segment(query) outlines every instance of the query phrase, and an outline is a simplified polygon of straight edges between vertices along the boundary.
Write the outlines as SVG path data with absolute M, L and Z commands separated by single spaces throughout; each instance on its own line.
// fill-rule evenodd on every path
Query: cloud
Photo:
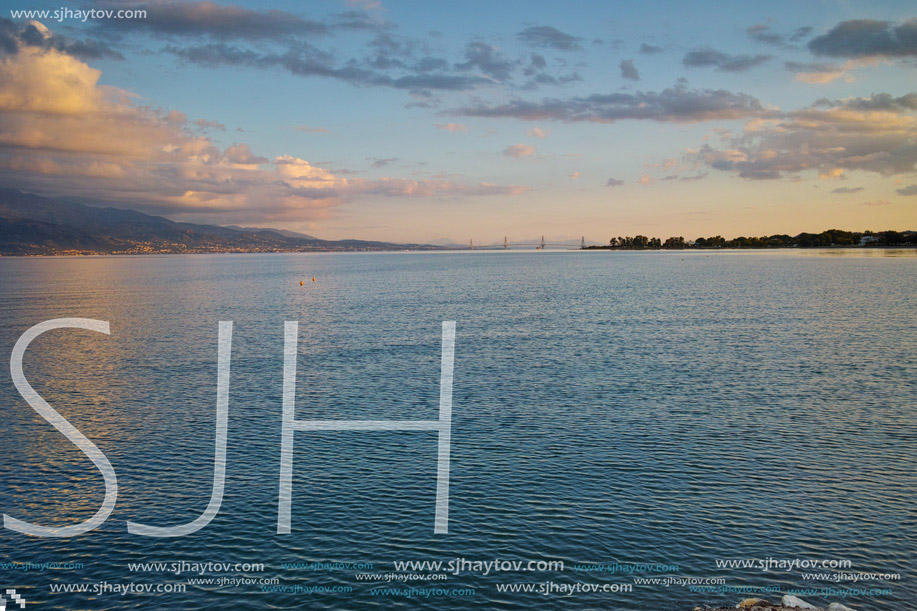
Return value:
M 691 123 L 701 121 L 745 118 L 761 114 L 765 111 L 758 99 L 743 93 L 734 93 L 724 90 L 690 90 L 682 83 L 657 93 L 650 92 L 599 94 L 565 99 L 545 98 L 538 102 L 516 100 L 499 106 L 489 106 L 482 103 L 453 110 L 454 115 L 516 118 L 530 121 L 553 120 L 568 122 L 589 122 L 610 123 L 625 119 Z
M 913 196 L 917 195 L 917 184 L 913 184 L 903 188 L 897 189 L 896 188 L 896 192 L 900 195 L 905 196 Z
M 374 15 L 365 12 L 373 7 L 365 6 L 360 10 L 354 10 L 346 11 L 332 15 L 328 21 L 328 24 L 332 30 L 353 30 L 380 31 L 394 29 L 395 25 L 385 21 Z
M 805 26 L 798 28 L 788 37 L 791 42 L 797 42 L 803 39 L 808 37 L 812 32 L 814 28 L 810 26 Z
M 224 158 L 231 163 L 241 165 L 259 165 L 268 163 L 269 159 L 255 155 L 251 150 L 248 144 L 242 143 L 231 145 L 224 151 Z
M 178 37 L 208 36 L 216 39 L 275 40 L 290 36 L 307 37 L 329 34 L 330 28 L 328 24 L 279 10 L 251 10 L 238 5 L 224 5 L 208 0 L 193 2 L 177 2 L 169 0 L 156 0 L 152 2 L 138 4 L 136 8 L 147 10 L 146 19 L 105 20 L 105 28 L 115 28 Z
M 868 98 L 859 97 L 840 100 L 830 100 L 826 98 L 819 98 L 814 105 L 834 108 L 843 108 L 855 110 L 884 111 L 896 112 L 901 111 L 912 111 L 917 110 L 917 93 L 911 93 L 896 97 L 886 93 L 874 94 Z
M 527 136 L 534 137 L 540 139 L 546 139 L 552 130 L 549 128 L 543 128 L 535 126 L 536 127 L 529 128 L 526 132 Z
M 525 29 L 516 35 L 519 40 L 533 47 L 545 48 L 549 48 L 562 51 L 570 51 L 582 49 L 580 43 L 582 39 L 565 33 L 551 26 L 533 26 Z
M 785 47 L 793 46 L 790 43 L 798 42 L 808 37 L 814 29 L 808 26 L 798 28 L 789 34 L 779 34 L 772 31 L 768 25 L 762 24 L 756 24 L 747 28 L 746 31 L 751 38 L 759 42 L 776 46 Z
M 885 206 L 890 205 L 890 201 L 882 199 L 884 200 L 865 201 L 860 203 L 860 205 L 865 206 Z
M 382 9 L 382 3 L 378 0 L 346 0 L 347 4 L 354 6 L 358 6 L 366 10 L 373 10 Z
M 124 40 L 124 32 L 168 41 L 159 51 L 174 56 L 180 61 L 210 68 L 237 67 L 261 70 L 280 69 L 298 77 L 335 79 L 359 86 L 386 87 L 408 91 L 414 98 L 411 105 L 431 107 L 439 103 L 435 92 L 466 91 L 481 87 L 499 85 L 532 89 L 542 85 L 559 85 L 581 80 L 579 73 L 551 74 L 543 57 L 533 54 L 529 62 L 524 58 L 510 58 L 495 46 L 479 40 L 467 43 L 462 50 L 463 60 L 453 62 L 432 53 L 430 40 L 398 35 L 395 24 L 384 20 L 375 12 L 353 9 L 312 20 L 284 10 L 253 9 L 232 4 L 219 4 L 210 0 L 183 2 L 171 0 L 154 0 L 134 6 L 147 11 L 147 19 L 106 20 L 104 28 L 99 25 L 90 28 L 98 39 Z M 531 43 L 555 49 L 570 49 L 577 39 L 548 26 L 526 29 L 520 35 Z M 347 31 L 375 34 L 370 40 L 351 45 L 349 54 L 337 49 L 323 48 L 322 41 Z M 78 50 L 88 55 L 117 54 L 103 43 L 81 42 Z M 0 25 L 0 49 L 9 44 L 8 37 Z M 527 79 L 521 83 L 514 83 L 514 74 L 521 70 Z M 68 52 L 75 53 L 77 48 L 74 42 Z
M 476 69 L 486 76 L 499 81 L 506 81 L 511 78 L 514 68 L 514 63 L 506 58 L 497 48 L 484 42 L 475 41 L 467 44 L 465 50 L 465 62 L 456 64 L 456 68 L 462 70 L 469 70 Z
M 282 69 L 295 76 L 337 79 L 358 86 L 386 87 L 410 91 L 412 95 L 425 97 L 424 102 L 430 106 L 434 91 L 463 91 L 498 82 L 509 82 L 519 62 L 509 60 L 494 47 L 482 42 L 470 42 L 464 49 L 465 61 L 452 65 L 446 59 L 429 54 L 427 41 L 394 34 L 394 25 L 364 11 L 351 10 L 331 15 L 321 20 L 308 19 L 280 10 L 256 10 L 234 5 L 222 5 L 209 1 L 180 3 L 164 0 L 142 5 L 149 12 L 146 20 L 120 20 L 110 28 L 94 30 L 99 37 L 112 36 L 115 28 L 167 40 L 161 51 L 173 55 L 181 61 L 209 68 L 234 67 L 258 69 Z M 345 30 L 366 31 L 376 33 L 356 56 L 348 57 L 337 51 L 320 48 L 320 40 Z M 543 73 L 542 80 L 554 78 Z M 480 74 L 466 74 L 475 70 Z
M 781 35 L 771 32 L 769 26 L 762 24 L 757 24 L 747 28 L 746 30 L 750 37 L 760 42 L 763 42 L 769 44 L 783 44 L 784 40 Z
M 692 155 L 694 159 L 715 169 L 736 173 L 741 177 L 753 179 L 774 179 L 806 171 L 815 171 L 826 178 L 838 178 L 851 171 L 865 171 L 887 176 L 917 172 L 917 121 L 910 113 L 917 99 L 913 94 L 897 97 L 886 94 L 875 94 L 869 98 L 854 98 L 836 101 L 820 100 L 814 106 L 749 121 L 741 134 L 724 138 L 723 148 L 716 149 L 706 145 Z
M 221 131 L 226 131 L 226 127 L 223 123 L 216 121 L 201 119 L 195 120 L 195 125 L 203 129 L 213 129 Z
M 622 180 L 617 179 L 613 178 L 609 178 L 604 186 L 609 187 L 613 187 L 620 186 L 624 184 L 624 181 Z
M 692 182 L 701 180 L 705 178 L 708 174 L 707 172 L 702 172 L 695 175 L 682 176 L 677 174 L 670 175 L 664 176 L 661 180 L 665 182 L 677 181 L 684 182 Z
M 643 54 L 657 54 L 663 51 L 662 47 L 650 44 L 644 42 L 641 45 L 639 51 Z
M 833 180 L 835 179 L 842 180 L 846 179 L 843 168 L 836 167 L 838 168 L 827 168 L 819 172 L 819 178 L 822 180 Z
M 0 143 L 9 146 L 21 146 L 27 149 L 56 149 L 66 153 L 103 152 L 133 156 L 146 149 L 144 140 L 167 136 L 186 119 L 180 113 L 169 115 L 133 105 L 127 92 L 98 84 L 101 73 L 72 56 L 55 50 L 47 50 L 31 46 L 23 46 L 13 55 L 0 59 Z M 185 144 L 188 137 L 177 139 L 175 146 Z
M 840 187 L 832 190 L 831 193 L 843 194 L 847 194 L 854 193 L 861 191 L 865 188 L 862 187 Z
M 0 184 L 53 196 L 63 196 L 208 222 L 302 221 L 329 217 L 336 208 L 360 197 L 389 195 L 417 197 L 515 195 L 525 192 L 526 187 L 433 180 L 412 181 L 390 176 L 376 180 L 352 180 L 288 154 L 269 158 L 254 153 L 247 143 L 236 143 L 223 150 L 198 130 L 201 120 L 190 125 L 184 113 L 139 105 L 135 94 L 99 83 L 101 72 L 66 52 L 17 42 L 15 50 L 0 57 Z
M 732 55 L 708 48 L 690 50 L 684 57 L 682 62 L 685 67 L 713 67 L 722 72 L 743 72 L 760 65 L 770 60 L 772 56 L 759 54 L 755 55 Z
M 27 23 L 19 23 L 0 17 L 0 57 L 5 53 L 14 54 L 22 46 L 58 51 L 86 61 L 104 59 L 124 60 L 123 56 L 118 52 L 103 42 L 86 39 L 80 40 L 52 33 L 48 28 L 38 21 L 31 21 Z
M 276 187 L 277 176 L 259 166 L 269 160 L 253 155 L 246 145 L 239 144 L 222 151 L 207 138 L 191 134 L 183 113 L 162 111 L 134 104 L 129 92 L 97 84 L 102 74 L 74 57 L 55 50 L 44 50 L 26 46 L 0 62 L 0 178 L 4 183 L 46 192 L 134 206 L 152 211 L 177 210 L 230 213 L 248 207 L 253 217 L 273 206 L 311 207 L 311 199 L 298 199 L 285 190 Z
M 390 79 L 386 77 L 374 78 L 365 84 L 388 85 L 400 89 L 404 89 L 412 91 L 435 90 L 448 91 L 463 91 L 473 89 L 477 86 L 491 82 L 487 79 L 445 74 L 418 74 L 404 76 L 394 79 Z M 353 79 L 358 85 L 361 79 Z
M 447 123 L 445 124 L 433 124 L 436 128 L 455 133 L 463 133 L 468 132 L 468 128 L 465 124 L 457 123 Z
M 794 80 L 805 83 L 812 84 L 827 84 L 839 78 L 846 76 L 851 68 L 856 67 L 852 62 L 848 62 L 842 65 L 819 63 L 804 63 L 792 61 L 787 61 L 784 65 L 787 70 L 796 73 Z
M 429 90 L 456 91 L 469 90 L 479 85 L 494 82 L 490 79 L 473 76 L 438 73 L 412 73 L 396 77 L 366 67 L 358 62 L 351 61 L 339 66 L 332 55 L 306 44 L 300 45 L 281 54 L 257 51 L 223 43 L 213 43 L 189 47 L 167 46 L 163 49 L 185 61 L 211 68 L 226 66 L 240 66 L 260 69 L 281 68 L 298 77 L 322 77 L 335 79 L 361 86 L 382 86 L 418 92 Z
M 372 167 L 375 168 L 381 168 L 390 165 L 399 160 L 399 158 L 395 157 L 388 158 L 367 158 L 373 160 Z
M 503 155 L 509 157 L 520 158 L 532 156 L 536 152 L 536 148 L 533 146 L 522 144 L 517 144 L 506 147 L 503 151 Z
M 363 60 L 373 69 L 386 70 L 394 68 L 407 69 L 410 64 L 414 64 L 417 71 L 426 72 L 442 70 L 448 67 L 448 63 L 443 59 L 433 57 L 424 52 L 422 57 L 418 56 L 424 51 L 423 45 L 417 40 L 387 32 L 378 34 L 367 43 L 369 56 Z
M 549 74 L 547 61 L 543 55 L 534 53 L 529 56 L 527 64 L 523 59 L 518 62 L 522 67 L 522 74 L 530 79 L 521 87 L 524 89 L 533 89 L 540 85 L 560 85 L 582 80 L 582 77 L 576 72 L 556 76 Z
M 331 131 L 325 128 L 306 125 L 297 125 L 292 127 L 294 130 L 306 133 L 331 133 Z
M 634 65 L 634 61 L 631 59 L 629 60 L 622 60 L 620 63 L 621 74 L 622 78 L 638 81 L 641 79 L 638 71 Z
M 530 187 L 520 186 L 504 186 L 487 183 L 468 184 L 439 180 L 425 180 L 419 181 L 404 179 L 384 178 L 379 180 L 367 181 L 358 179 L 350 182 L 351 191 L 366 195 L 373 195 L 395 197 L 430 197 L 453 196 L 513 196 L 520 195 L 528 191 Z
M 890 22 L 865 19 L 844 21 L 836 25 L 825 34 L 812 39 L 808 44 L 809 50 L 817 56 L 861 58 L 866 57 L 882 57 L 893 58 L 917 56 L 917 17 L 896 25 Z

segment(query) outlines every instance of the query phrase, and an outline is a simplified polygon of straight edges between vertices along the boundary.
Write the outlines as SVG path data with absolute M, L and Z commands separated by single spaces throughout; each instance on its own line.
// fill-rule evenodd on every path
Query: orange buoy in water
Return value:
M 316 279 L 314 276 L 312 279 L 313 283 L 314 281 L 315 283 Z
M 300 281 L 300 285 L 303 286 L 304 284 L 304 282 L 302 281 Z

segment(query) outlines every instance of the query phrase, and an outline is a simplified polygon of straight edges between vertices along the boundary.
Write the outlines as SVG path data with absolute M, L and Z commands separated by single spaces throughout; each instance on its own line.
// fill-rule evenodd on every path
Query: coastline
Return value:
M 748 248 L 700 248 L 666 249 L 662 248 L 646 249 L 610 249 L 606 247 L 539 249 L 523 249 L 471 248 L 453 249 L 441 247 L 393 249 L 340 250 L 335 249 L 321 250 L 275 250 L 269 251 L 245 250 L 150 252 L 60 252 L 20 254 L 0 254 L 0 259 L 20 258 L 87 258 L 118 257 L 235 255 L 279 255 L 300 254 L 304 255 L 327 254 L 397 254 L 420 253 L 432 254 L 439 253 L 544 253 L 605 252 L 690 254 L 767 252 L 771 253 L 837 251 L 864 252 L 917 251 L 917 245 L 905 245 L 871 246 L 822 246 L 800 247 Z

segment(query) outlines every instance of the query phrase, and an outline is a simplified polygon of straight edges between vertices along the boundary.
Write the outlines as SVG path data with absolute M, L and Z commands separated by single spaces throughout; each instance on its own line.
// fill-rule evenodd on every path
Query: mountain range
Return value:
M 108 207 L 97 207 L 51 199 L 12 189 L 0 188 L 0 255 L 109 254 L 165 254 L 219 252 L 301 252 L 435 250 L 441 248 L 430 244 L 402 244 L 351 239 L 343 240 L 323 240 L 306 234 L 267 228 L 206 225 L 178 222 L 133 210 Z

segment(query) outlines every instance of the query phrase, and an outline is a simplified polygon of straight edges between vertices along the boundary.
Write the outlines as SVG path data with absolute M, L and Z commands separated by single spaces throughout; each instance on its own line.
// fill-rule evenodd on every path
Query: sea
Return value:
M 732 606 L 751 596 L 777 602 L 789 592 L 820 607 L 836 601 L 861 611 L 910 609 L 917 598 L 917 252 L 912 250 L 614 251 L 509 251 L 0 258 L 0 512 L 12 518 L 51 527 L 79 524 L 97 514 L 107 490 L 102 475 L 87 455 L 30 406 L 14 386 L 10 366 L 14 345 L 34 325 L 57 318 L 106 320 L 110 333 L 62 327 L 38 335 L 25 350 L 22 372 L 34 391 L 103 453 L 117 477 L 117 504 L 102 525 L 77 537 L 48 539 L 0 529 L 0 594 L 15 608 L 10 588 L 34 610 L 227 609 L 564 609 L 686 611 L 700 605 Z M 439 433 L 433 430 L 298 430 L 293 432 L 291 533 L 277 534 L 284 376 L 284 331 L 287 321 L 298 321 L 294 417 L 299 420 L 436 420 L 440 413 L 443 321 L 455 321 L 447 533 L 434 533 Z M 224 493 L 217 515 L 196 533 L 166 539 L 129 534 L 127 521 L 165 527 L 191 522 L 203 513 L 213 495 L 219 321 L 232 321 Z

